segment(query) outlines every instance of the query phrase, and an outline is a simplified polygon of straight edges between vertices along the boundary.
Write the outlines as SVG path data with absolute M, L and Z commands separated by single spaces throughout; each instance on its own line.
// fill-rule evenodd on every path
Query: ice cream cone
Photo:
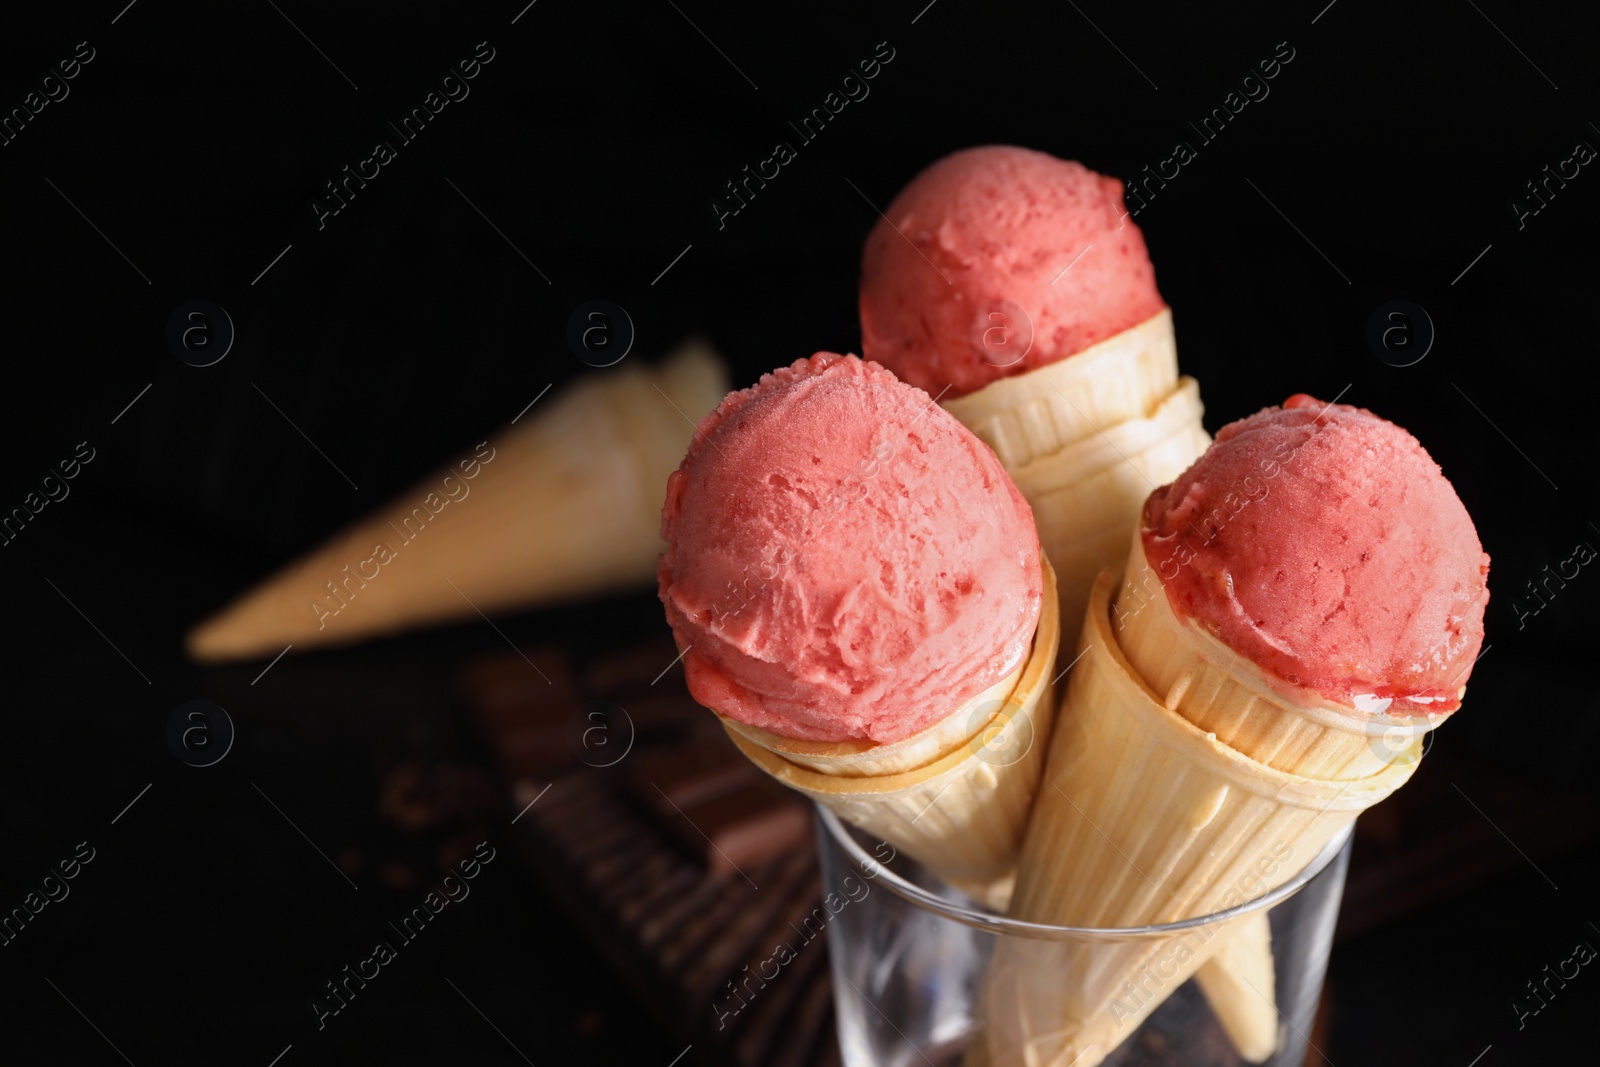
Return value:
M 1074 649 L 1092 583 L 1105 567 L 1121 567 L 1126 555 L 1125 532 L 1152 488 L 1171 481 L 1205 451 L 1210 439 L 1201 425 L 1202 409 L 1195 380 L 1178 378 L 1171 310 L 1165 307 L 1149 319 L 1070 357 L 1014 377 L 1002 378 L 970 394 L 943 404 L 996 451 L 1033 509 L 1041 541 L 1056 570 L 1065 648 Z M 1238 986 L 1237 975 L 1219 977 L 1217 988 Z M 1229 961 L 1205 964 L 1205 970 L 1227 970 Z M 1252 964 L 1254 970 L 1271 967 L 1270 955 Z
M 805 766 L 780 753 L 793 752 L 793 742 L 723 720 L 731 738 L 746 756 L 778 781 L 818 801 L 850 823 L 882 839 L 942 877 L 981 897 L 1014 867 L 1021 838 L 1043 767 L 1054 714 L 1053 683 L 1059 636 L 1053 577 L 1045 560 L 1043 601 L 1031 651 L 1009 694 L 996 697 L 993 690 L 965 703 L 932 730 L 954 723 L 942 736 L 958 738 L 938 757 L 914 769 L 862 776 L 859 745 L 847 743 L 836 745 L 849 773 L 831 774 L 815 768 L 827 761 L 820 745 L 810 745 Z M 785 744 L 764 745 L 762 735 Z
M 918 769 L 933 763 L 983 731 L 991 717 L 1016 688 L 1027 665 L 1026 659 L 1009 675 L 961 705 L 959 709 L 916 734 L 893 743 L 880 744 L 865 740 L 828 743 L 788 738 L 723 715 L 718 715 L 727 731 L 790 762 L 836 777 L 865 777 L 891 775 Z
M 1194 918 L 1234 907 L 1289 880 L 1363 809 L 1387 797 L 1410 777 L 1416 761 L 1399 760 L 1364 780 L 1327 781 L 1297 776 L 1253 761 L 1166 708 L 1127 662 L 1110 628 L 1109 607 L 1115 581 L 1108 571 L 1095 584 L 1081 639 L 1083 654 L 1073 671 L 1022 850 L 1010 915 L 1015 919 L 1059 925 L 1128 929 Z M 1092 1067 L 1137 1028 L 1137 1023 L 1240 931 L 1237 921 L 1202 925 L 1175 936 L 1105 942 L 1008 939 L 998 948 L 986 993 L 986 1049 L 992 1063 Z
M 618 369 L 587 377 L 523 416 L 521 422 L 480 447 L 473 457 L 447 467 L 244 594 L 188 634 L 187 649 L 197 659 L 215 661 L 352 642 L 464 617 L 652 581 L 659 552 L 659 511 L 662 489 L 693 434 L 694 420 L 713 408 L 728 389 L 725 368 L 703 342 L 680 346 L 660 367 Z
M 1148 560 L 1136 521 L 1127 575 L 1119 589 L 1114 612 L 1117 642 L 1136 672 L 1168 708 L 1230 747 L 1268 766 L 1308 778 L 1343 781 L 1367 778 L 1396 760 L 1415 758 L 1415 739 L 1440 725 L 1449 713 L 1396 716 L 1344 706 L 1272 676 L 1191 621 L 1179 618 L 1173 611 L 1159 576 Z M 1177 557 L 1160 565 L 1177 567 Z
M 1202 409 L 1195 380 L 1185 378 L 1149 415 L 1099 430 L 1056 452 L 1009 471 L 1032 508 L 1041 543 L 1056 570 L 1061 611 L 1064 648 L 1075 648 L 1090 588 L 1102 568 L 1123 566 L 1126 553 L 1126 533 L 1151 490 L 1174 479 L 1206 449 L 1209 439 L 1200 423 Z
M 1210 440 L 1204 430 L 1197 382 L 1178 376 L 1171 310 L 1163 308 L 1152 317 L 1075 354 L 1018 375 L 1000 378 L 972 393 L 942 402 L 943 406 L 992 447 L 1032 507 L 1041 542 L 1057 573 L 1064 648 L 1075 647 L 1089 588 L 1102 568 L 1121 565 L 1125 552 L 1125 532 L 1151 490 L 1172 480 L 1204 452 Z
M 998 379 L 972 393 L 944 401 L 942 405 L 993 449 L 1010 472 L 1102 431 L 1125 422 L 1149 417 L 1178 385 L 1177 361 L 1171 309 L 1163 308 L 1147 320 L 1072 355 L 1021 374 Z

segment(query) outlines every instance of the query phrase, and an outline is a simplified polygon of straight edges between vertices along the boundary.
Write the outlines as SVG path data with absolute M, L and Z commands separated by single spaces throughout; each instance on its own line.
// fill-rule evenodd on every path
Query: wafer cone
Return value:
M 1339 781 L 1367 778 L 1397 760 L 1414 758 L 1414 741 L 1443 722 L 1448 714 L 1391 715 L 1342 705 L 1268 674 L 1193 622 L 1175 615 L 1158 575 L 1148 561 L 1136 520 L 1126 576 L 1119 589 L 1114 612 L 1117 641 L 1136 672 L 1170 709 L 1230 747 L 1266 765 L 1305 777 Z M 1178 566 L 1176 557 L 1160 566 Z
M 1200 422 L 1202 410 L 1196 382 L 1186 377 L 1149 417 L 1131 420 L 1105 429 L 1009 472 L 1031 505 L 1042 544 L 1057 573 L 1064 647 L 1075 648 L 1090 588 L 1101 569 L 1122 567 L 1126 554 L 1126 533 L 1152 489 L 1176 479 L 1206 448 L 1210 441 Z
M 1334 782 L 1302 777 L 1253 761 L 1165 708 L 1129 665 L 1112 633 L 1108 609 L 1116 582 L 1108 571 L 1095 584 L 1081 639 L 1084 654 L 1073 671 L 1022 852 L 1010 914 L 1015 919 L 1059 925 L 1128 929 L 1210 915 L 1274 888 L 1291 878 L 1363 809 L 1385 798 L 1409 778 L 1416 761 L 1400 759 L 1369 778 Z M 1004 938 L 998 947 L 985 993 L 985 1051 L 990 1063 L 1092 1067 L 1134 1031 L 1141 1020 L 1240 930 L 1236 922 L 1202 924 L 1177 936 L 1092 942 Z
M 632 367 L 591 375 L 537 407 L 471 457 L 432 476 L 246 593 L 188 634 L 187 649 L 197 660 L 226 660 L 353 642 L 429 624 L 652 581 L 659 552 L 659 514 L 663 487 L 691 440 L 695 420 L 713 408 L 729 389 L 725 368 L 707 345 L 690 342 L 654 368 Z
M 1094 433 L 1130 420 L 1148 417 L 1177 387 L 1178 373 L 1171 309 L 1165 308 L 1149 319 L 1067 358 L 1013 376 L 1002 378 L 975 392 L 946 402 L 942 405 L 993 449 L 1009 471 L 1056 452 Z
M 1070 357 L 993 383 L 971 394 L 943 402 L 943 406 L 993 448 L 1033 509 L 1042 544 L 1057 572 L 1064 648 L 1075 648 L 1089 589 L 1102 568 L 1123 564 L 1126 530 L 1151 490 L 1176 478 L 1208 447 L 1197 382 L 1178 376 L 1170 308 L 1151 318 Z
M 976 392 L 943 404 L 996 451 L 1032 507 L 1043 546 L 1057 572 L 1063 647 L 1074 650 L 1091 586 L 1104 567 L 1121 567 L 1126 555 L 1125 531 L 1151 490 L 1174 479 L 1205 451 L 1210 439 L 1203 429 L 1197 382 L 1178 377 L 1171 309 L 1164 309 L 1153 317 L 1073 356 L 1019 375 L 1000 379 Z M 1218 987 L 1237 983 L 1232 976 L 1225 976 Z M 1232 966 L 1226 959 L 1206 969 Z M 1272 966 L 1270 956 L 1254 968 Z
M 883 839 L 941 877 L 983 897 L 1012 870 L 1043 767 L 1055 709 L 1053 678 L 1059 638 L 1053 576 L 1045 559 L 1044 598 L 1030 653 L 1009 695 L 967 701 L 945 719 L 960 725 L 941 734 L 948 740 L 959 735 L 939 756 L 917 768 L 882 774 L 830 774 L 815 768 L 822 751 L 807 752 L 809 767 L 782 756 L 788 744 L 767 746 L 757 739 L 763 734 L 723 721 L 730 736 L 743 753 L 775 779 L 822 804 L 852 824 Z M 860 771 L 859 746 L 844 742 L 837 753 L 856 764 L 849 770 Z
M 949 715 L 916 734 L 893 743 L 881 744 L 866 740 L 839 742 L 819 742 L 788 738 L 719 714 L 726 730 L 788 761 L 833 777 L 866 777 L 890 775 L 916 770 L 936 761 L 980 733 L 1017 686 L 1029 660 L 1025 658 L 1012 673 L 966 702 Z
M 1274 998 L 1275 970 L 1271 947 L 1270 924 L 1265 914 L 1257 913 L 1234 924 L 1235 928 L 1215 955 L 1195 972 L 1195 979 L 1241 1057 L 1248 1062 L 1261 1063 L 1277 1050 L 1280 1022 Z

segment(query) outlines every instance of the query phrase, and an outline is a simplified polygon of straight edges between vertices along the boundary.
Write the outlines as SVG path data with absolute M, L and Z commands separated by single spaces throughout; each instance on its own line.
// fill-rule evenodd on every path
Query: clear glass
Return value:
M 1074 969 L 1120 968 L 1128 958 L 1154 959 L 1163 945 L 1237 929 L 1264 914 L 1269 922 L 1275 1004 L 1256 993 L 1244 993 L 1245 1011 L 1274 1011 L 1276 1051 L 1264 1059 L 1244 1060 L 1193 978 L 1170 991 L 1146 972 L 1143 994 L 1130 988 L 1124 1004 L 1135 1005 L 1139 996 L 1160 1006 L 1106 1043 L 1115 1049 L 1084 1054 L 1076 1067 L 1098 1062 L 1111 1067 L 1194 1067 L 1262 1062 L 1269 1067 L 1300 1067 L 1304 1061 L 1325 973 L 1350 851 L 1350 829 L 1341 832 L 1291 881 L 1237 908 L 1184 922 L 1132 929 L 1069 928 L 1018 922 L 995 913 L 819 806 L 817 823 L 839 1038 L 846 1067 L 1019 1067 L 1057 1063 L 1049 1054 L 1004 1056 L 967 1052 L 986 1022 L 985 995 L 991 968 L 1024 961 L 1031 993 Z

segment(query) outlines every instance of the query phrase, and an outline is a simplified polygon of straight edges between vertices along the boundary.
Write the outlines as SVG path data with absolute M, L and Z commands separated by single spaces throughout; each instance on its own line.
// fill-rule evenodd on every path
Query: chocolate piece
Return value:
M 670 879 L 677 867 L 670 855 L 661 851 L 652 836 L 650 853 L 642 861 L 619 873 L 614 882 L 602 890 L 599 900 L 601 904 L 621 912 L 626 904 L 639 898 L 641 894 L 648 897 L 659 889 L 664 880 Z
M 618 882 L 650 860 L 652 856 L 659 854 L 659 845 L 650 834 L 628 832 L 618 836 L 621 840 L 613 847 L 595 851 L 601 857 L 585 871 L 586 880 L 599 897 L 613 893 Z
M 578 690 L 565 654 L 557 649 L 543 648 L 516 653 L 502 654 L 476 661 L 462 673 L 460 687 L 470 706 L 481 715 L 501 715 L 509 709 L 515 711 L 563 702 L 569 705 L 575 701 Z
M 563 827 L 559 838 L 574 861 L 586 863 L 595 858 L 602 858 L 636 838 L 650 836 L 636 824 L 609 819 L 587 819 L 568 827 Z
M 715 720 L 688 695 L 680 678 L 669 685 L 669 679 L 663 679 L 656 687 L 620 692 L 608 699 L 627 711 L 639 742 L 667 741 L 681 737 L 697 729 L 720 729 Z
M 654 877 L 617 902 L 616 913 L 618 920 L 626 930 L 642 931 L 647 918 L 659 914 L 670 905 L 687 897 L 704 879 L 703 875 L 682 862 L 672 851 L 664 849 L 659 856 L 667 861 L 667 873 Z
M 747 868 L 759 891 L 737 876 L 717 878 L 673 846 L 605 783 L 613 781 L 586 770 L 560 779 L 514 828 L 537 852 L 535 867 L 620 971 L 708 1063 L 753 1067 L 786 1060 L 807 1067 L 813 1054 L 826 1059 L 836 1042 L 831 1031 L 815 1032 L 818 997 L 825 1010 L 829 999 L 825 940 L 797 945 L 800 955 L 763 989 L 760 997 L 718 1029 L 713 996 L 753 961 L 767 959 L 780 941 L 798 939 L 790 923 L 818 906 L 816 859 L 811 848 L 793 848 L 766 863 Z M 564 799 L 534 818 L 558 792 Z M 797 1023 L 792 1014 L 798 1008 L 806 1013 Z
M 666 683 L 671 674 L 668 669 L 681 655 L 670 636 L 663 634 L 659 639 L 644 642 L 616 651 L 610 651 L 589 661 L 582 670 L 582 682 L 586 692 L 607 695 L 622 689 Z M 677 688 L 683 689 L 680 673 Z
M 692 890 L 662 909 L 658 914 L 647 918 L 639 927 L 637 933 L 642 946 L 656 958 L 663 958 L 663 946 L 671 943 L 690 922 L 707 909 L 716 898 L 724 893 L 727 887 L 720 880 L 702 875 Z M 663 848 L 668 847 L 667 842 L 663 841 Z
M 804 1067 L 815 1059 L 818 1047 L 837 1046 L 831 985 L 826 982 L 812 982 L 802 993 L 786 1026 L 786 1040 L 779 1040 L 768 1052 L 764 1063 L 773 1067 Z
M 680 672 L 655 681 L 677 652 L 664 640 L 609 654 L 585 666 L 576 685 L 559 651 L 533 657 L 556 684 L 547 687 L 518 656 L 499 657 L 490 665 L 476 667 L 462 683 L 512 794 L 508 813 L 517 847 L 569 917 L 593 940 L 597 949 L 685 1044 L 693 1042 L 695 1061 L 725 1067 L 833 1067 L 838 1064 L 825 938 L 805 942 L 793 926 L 819 905 L 819 887 L 808 805 L 760 773 L 732 747 L 716 720 L 687 697 Z M 608 702 L 626 710 L 635 734 L 616 772 L 581 764 L 585 709 L 605 710 Z M 749 975 L 786 942 L 799 954 L 764 984 Z M 761 991 L 733 1015 L 728 983 L 738 978 Z M 620 718 L 613 713 L 604 724 L 620 743 Z M 580 743 L 573 742 L 572 723 L 580 727 Z
M 666 815 L 713 800 L 727 793 L 764 779 L 764 775 L 723 737 L 699 740 L 683 745 L 641 753 L 633 765 L 630 781 L 635 793 L 646 806 Z
M 802 800 L 761 773 L 719 731 L 684 744 L 640 754 L 629 779 L 637 798 L 654 814 L 659 825 L 691 853 L 703 857 L 706 869 L 719 876 L 733 875 L 787 851 L 810 834 L 809 808 Z
M 764 779 L 684 809 L 679 839 L 686 847 L 699 849 L 709 870 L 718 877 L 742 873 L 773 856 L 785 854 L 808 842 L 812 832 L 810 809 L 784 788 Z
M 579 753 L 568 735 L 573 723 L 581 717 L 581 701 L 564 654 L 548 649 L 528 650 L 526 660 L 519 654 L 502 655 L 475 663 L 462 675 L 461 688 L 505 778 L 546 777 L 576 763 Z
M 603 706 L 623 709 L 635 745 L 680 740 L 698 728 L 702 729 L 716 721 L 688 695 L 681 671 L 670 670 L 680 655 L 670 639 L 663 638 L 602 656 L 586 666 L 582 673 L 584 694 Z
M 665 972 L 682 983 L 678 976 L 697 957 L 709 951 L 718 939 L 728 937 L 731 930 L 738 937 L 750 936 L 741 918 L 760 898 L 762 882 L 768 883 L 768 888 L 782 879 L 779 869 L 795 857 L 789 856 L 748 871 L 749 881 L 737 876 L 714 881 L 719 889 L 705 907 L 690 916 L 671 937 L 662 943 L 658 955 Z M 702 1001 L 702 997 L 692 990 L 685 990 L 691 1003 Z
M 731 975 L 734 986 L 742 986 L 747 979 L 755 987 L 767 985 L 759 976 L 745 969 L 744 962 L 771 927 L 776 917 L 784 912 L 795 887 L 805 883 L 811 866 L 809 858 L 796 849 L 790 853 L 774 871 L 763 879 L 767 884 L 763 891 L 751 892 L 731 918 L 726 929 L 699 954 L 687 960 L 677 977 L 692 999 L 710 1000 L 718 996 L 726 981 L 724 976 Z
M 772 927 L 756 943 L 749 958 L 741 963 L 740 974 L 746 964 L 758 974 L 770 973 L 772 956 L 779 945 L 786 945 L 794 955 L 769 982 L 758 996 L 729 1023 L 734 1027 L 737 1056 L 742 1062 L 762 1063 L 763 1050 L 792 1038 L 791 1024 L 795 1006 L 802 994 L 814 984 L 829 984 L 828 947 L 825 937 L 808 940 L 797 930 L 799 922 L 818 904 L 821 880 L 814 866 L 796 889 L 790 905 L 780 913 Z

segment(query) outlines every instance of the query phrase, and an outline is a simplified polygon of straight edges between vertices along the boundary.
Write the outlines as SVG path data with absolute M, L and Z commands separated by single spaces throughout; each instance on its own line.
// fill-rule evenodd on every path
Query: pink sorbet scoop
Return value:
M 1410 433 L 1362 408 L 1327 404 L 1302 394 L 1221 429 L 1210 449 L 1174 482 L 1149 496 L 1141 520 L 1144 550 L 1178 616 L 1191 618 L 1269 673 L 1343 704 L 1376 712 L 1392 699 L 1391 713 L 1452 712 L 1482 643 L 1488 561 L 1470 517 L 1438 466 Z
M 689 689 L 700 703 L 726 716 L 792 738 L 832 743 L 861 738 L 886 744 L 916 734 L 1011 673 L 1028 653 L 1042 603 L 1040 548 L 1029 507 L 990 450 L 922 391 L 855 357 L 820 353 L 763 376 L 758 385 L 731 394 L 701 422 L 687 455 L 668 481 L 661 532 L 668 546 L 659 563 L 659 593 L 684 659 Z
M 1124 209 L 1121 181 L 1040 152 L 1009 146 L 988 146 L 959 151 L 927 167 L 896 197 L 868 237 L 863 254 L 859 300 L 864 355 L 932 394 L 965 395 L 997 380 L 1066 358 L 1148 319 L 1164 308 L 1142 234 Z

